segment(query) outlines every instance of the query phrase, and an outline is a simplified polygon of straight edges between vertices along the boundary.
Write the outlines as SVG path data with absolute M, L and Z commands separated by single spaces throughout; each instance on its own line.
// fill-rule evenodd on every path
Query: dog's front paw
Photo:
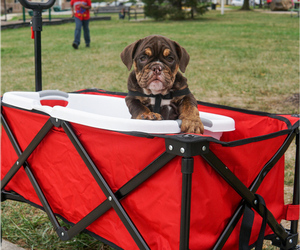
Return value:
M 196 117 L 192 119 L 187 118 L 183 119 L 182 118 L 181 132 L 188 133 L 203 134 L 204 132 L 204 128 L 203 124 L 200 119 L 199 117 Z
M 157 113 L 151 112 L 145 112 L 143 113 L 139 115 L 138 115 L 136 119 L 149 120 L 161 120 L 163 119 L 161 115 Z

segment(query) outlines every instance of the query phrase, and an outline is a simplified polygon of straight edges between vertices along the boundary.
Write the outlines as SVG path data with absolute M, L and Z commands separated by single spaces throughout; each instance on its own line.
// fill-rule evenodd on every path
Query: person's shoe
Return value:
M 72 45 L 74 49 L 78 49 L 78 45 L 75 43 L 72 44 Z
M 86 44 L 86 48 L 90 48 L 90 44 Z

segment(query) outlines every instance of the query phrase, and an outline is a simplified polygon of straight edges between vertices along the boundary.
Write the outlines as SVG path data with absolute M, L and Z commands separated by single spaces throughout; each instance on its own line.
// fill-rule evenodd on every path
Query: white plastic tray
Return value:
M 35 110 L 44 112 L 52 117 L 79 124 L 102 129 L 125 132 L 141 132 L 157 134 L 167 134 L 180 133 L 180 122 L 172 120 L 154 121 L 132 119 L 125 102 L 124 98 L 113 97 L 97 95 L 81 94 L 71 94 L 55 90 L 48 90 L 39 92 L 8 92 L 3 95 L 3 103 L 27 110 Z M 235 123 L 233 119 L 229 117 L 204 112 L 200 112 L 200 117 L 204 125 L 205 130 L 204 135 L 209 135 L 219 140 L 223 132 L 231 131 L 235 130 Z M 62 100 L 68 102 L 67 106 L 56 106 L 52 107 L 41 104 L 41 100 Z

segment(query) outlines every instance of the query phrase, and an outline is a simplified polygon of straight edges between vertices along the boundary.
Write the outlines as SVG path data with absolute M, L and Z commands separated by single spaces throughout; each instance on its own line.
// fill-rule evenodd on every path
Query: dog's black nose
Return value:
M 161 66 L 156 64 L 157 65 L 153 65 L 151 68 L 151 69 L 155 74 L 160 75 L 162 70 L 162 67 Z

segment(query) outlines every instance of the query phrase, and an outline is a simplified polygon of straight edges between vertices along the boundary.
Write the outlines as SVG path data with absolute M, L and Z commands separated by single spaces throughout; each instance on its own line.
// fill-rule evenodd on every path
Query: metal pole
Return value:
M 293 205 L 299 205 L 300 203 L 300 195 L 299 191 L 300 187 L 300 165 L 299 161 L 300 155 L 300 150 L 299 143 L 300 145 L 299 138 L 299 132 L 296 136 L 296 150 L 295 169 L 294 186 L 293 201 Z M 298 220 L 293 220 L 295 221 L 291 221 L 291 233 L 293 234 L 297 234 L 298 226 Z
M 180 250 L 188 250 L 189 248 L 189 244 L 190 222 L 191 201 L 192 179 L 192 175 L 194 167 L 194 159 L 190 157 L 186 158 L 182 158 L 182 189 L 181 210 L 181 215 L 180 236 Z
M 41 47 L 41 42 L 42 20 L 42 10 L 51 8 L 54 4 L 56 0 L 49 0 L 45 3 L 41 2 L 33 2 L 26 0 L 19 0 L 23 7 L 34 10 L 33 11 L 32 26 L 33 33 L 34 31 L 35 40 L 34 44 L 35 48 L 35 83 L 36 91 L 41 91 L 42 89 L 42 72 Z
M 23 18 L 23 22 L 26 22 L 25 9 L 26 8 L 22 7 Z
M 34 33 L 35 38 L 34 39 L 35 60 L 35 85 L 36 91 L 41 91 L 42 89 L 42 68 L 41 49 L 41 41 L 42 21 L 42 13 L 41 9 L 37 10 L 33 10 L 33 15 L 32 26 Z
M 224 0 L 221 0 L 221 15 L 224 15 Z

